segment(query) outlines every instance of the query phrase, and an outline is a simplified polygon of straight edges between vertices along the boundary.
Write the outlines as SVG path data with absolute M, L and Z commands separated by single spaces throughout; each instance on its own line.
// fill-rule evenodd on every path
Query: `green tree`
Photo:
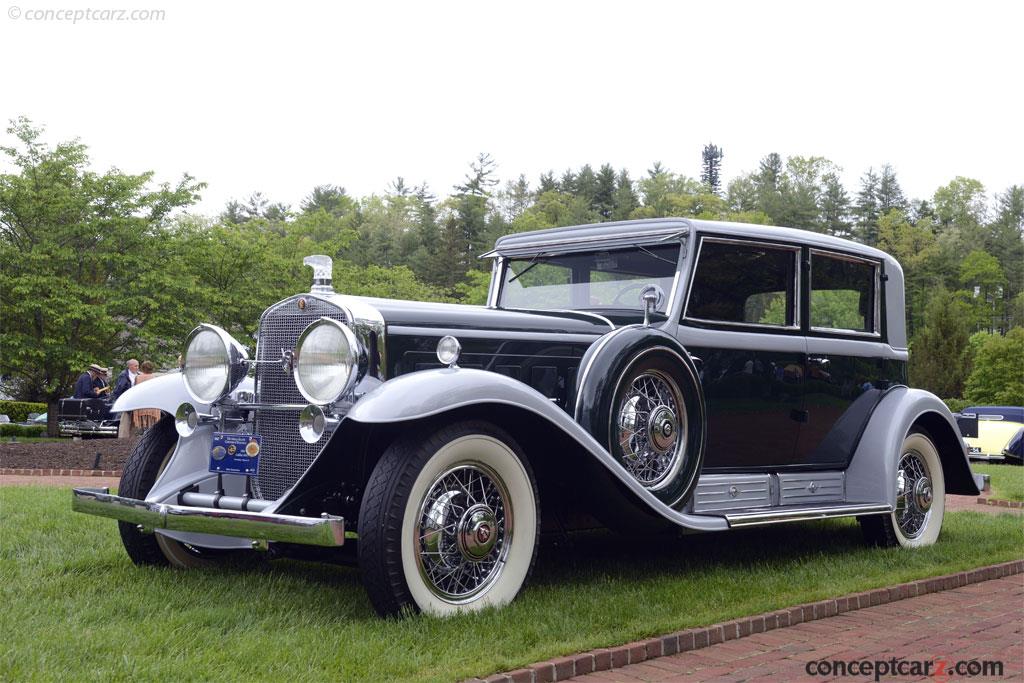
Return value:
M 613 200 L 613 211 L 611 217 L 614 220 L 623 220 L 628 219 L 633 212 L 639 205 L 640 201 L 633 183 L 627 170 L 623 169 L 619 173 L 616 180 L 616 185 Z
M 968 296 L 975 310 L 975 320 L 977 325 L 990 331 L 993 329 L 993 323 L 1001 319 L 1003 304 L 1002 292 L 1007 280 L 1000 266 L 998 259 L 984 251 L 974 249 L 962 262 L 960 268 L 960 283 L 968 288 Z
M 876 194 L 879 215 L 883 215 L 888 212 L 894 210 L 907 211 L 908 203 L 897 180 L 895 172 L 890 164 L 883 164 L 878 182 Z
M 849 220 L 850 204 L 849 197 L 836 172 L 829 172 L 824 174 L 822 178 L 823 186 L 818 202 L 821 228 L 827 234 L 839 237 L 847 238 L 851 237 Z
M 969 327 L 969 309 L 960 299 L 941 287 L 933 293 L 925 311 L 923 328 L 911 339 L 909 374 L 912 385 L 925 389 L 942 397 L 959 397 L 963 395 L 964 382 L 967 376 Z
M 1024 405 L 1024 328 L 1015 327 L 1004 336 L 996 335 L 989 335 L 980 346 L 974 360 L 974 366 L 966 384 L 966 398 L 973 403 L 1003 405 Z
M 856 218 L 856 234 L 859 240 L 868 245 L 875 245 L 877 241 L 877 223 L 880 216 L 878 197 L 879 178 L 872 167 L 861 177 L 861 187 L 857 195 L 854 211 Z
M 162 228 L 172 213 L 195 202 L 203 185 L 186 176 L 173 185 L 153 185 L 151 172 L 134 175 L 112 169 L 102 174 L 91 170 L 86 146 L 75 140 L 50 147 L 41 140 L 42 130 L 23 118 L 13 121 L 7 131 L 17 142 L 0 148 L 15 172 L 0 174 L 0 317 L 4 321 L 0 337 L 0 374 L 11 376 L 18 399 L 53 401 L 68 394 L 76 377 L 90 362 L 117 363 L 144 350 L 160 336 L 187 332 L 173 315 L 189 299 L 189 283 L 181 281 L 173 269 L 174 251 L 168 232 Z
M 719 194 L 721 190 L 721 163 L 724 156 L 724 151 L 719 147 L 710 143 L 705 145 L 702 151 L 702 168 L 701 181 L 711 194 Z

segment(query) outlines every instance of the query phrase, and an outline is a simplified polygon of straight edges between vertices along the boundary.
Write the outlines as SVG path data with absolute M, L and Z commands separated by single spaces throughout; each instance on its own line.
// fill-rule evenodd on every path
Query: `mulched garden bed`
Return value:
M 65 442 L 19 443 L 0 442 L 0 467 L 7 468 L 48 469 L 94 469 L 97 453 L 100 455 L 98 470 L 122 470 L 134 444 L 134 439 L 101 438 L 75 441 L 69 439 Z

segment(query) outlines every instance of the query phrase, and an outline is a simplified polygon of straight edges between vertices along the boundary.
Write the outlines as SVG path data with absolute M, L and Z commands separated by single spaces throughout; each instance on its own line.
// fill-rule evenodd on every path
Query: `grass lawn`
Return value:
M 914 552 L 865 548 L 854 521 L 838 520 L 638 543 L 600 532 L 542 546 L 533 582 L 515 603 L 505 609 L 443 620 L 419 616 L 399 621 L 378 619 L 371 608 L 354 569 L 290 561 L 273 562 L 271 569 L 188 571 L 134 568 L 122 550 L 114 521 L 70 512 L 68 489 L 33 487 L 0 487 L 0 587 L 1 679 L 136 680 L 454 680 L 506 670 L 543 659 L 914 579 L 958 571 L 1024 556 L 1024 528 L 1018 516 L 961 512 L 948 515 L 939 545 Z
M 974 472 L 990 475 L 992 497 L 1002 499 L 1017 501 L 1024 501 L 1024 467 L 1005 464 L 980 464 L 972 463 L 971 467 Z

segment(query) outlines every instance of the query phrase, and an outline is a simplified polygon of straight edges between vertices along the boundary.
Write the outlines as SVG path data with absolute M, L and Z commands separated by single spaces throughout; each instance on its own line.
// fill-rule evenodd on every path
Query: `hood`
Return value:
M 422 302 L 358 297 L 380 312 L 387 327 L 440 329 L 464 331 L 470 335 L 477 331 L 548 334 L 567 334 L 600 336 L 614 329 L 616 324 L 605 316 L 585 312 L 567 311 L 530 311 L 498 309 L 470 305 Z

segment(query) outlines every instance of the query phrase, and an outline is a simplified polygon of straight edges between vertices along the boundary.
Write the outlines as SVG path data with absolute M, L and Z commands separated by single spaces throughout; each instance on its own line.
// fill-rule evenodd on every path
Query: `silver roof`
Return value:
M 638 241 L 656 241 L 699 232 L 768 240 L 779 240 L 856 254 L 875 259 L 883 259 L 895 263 L 892 257 L 877 249 L 848 240 L 800 229 L 740 223 L 679 218 L 658 218 L 569 226 L 507 235 L 498 239 L 493 250 L 483 255 L 484 257 L 529 255 L 548 250 L 574 250 L 585 246 L 610 247 Z

